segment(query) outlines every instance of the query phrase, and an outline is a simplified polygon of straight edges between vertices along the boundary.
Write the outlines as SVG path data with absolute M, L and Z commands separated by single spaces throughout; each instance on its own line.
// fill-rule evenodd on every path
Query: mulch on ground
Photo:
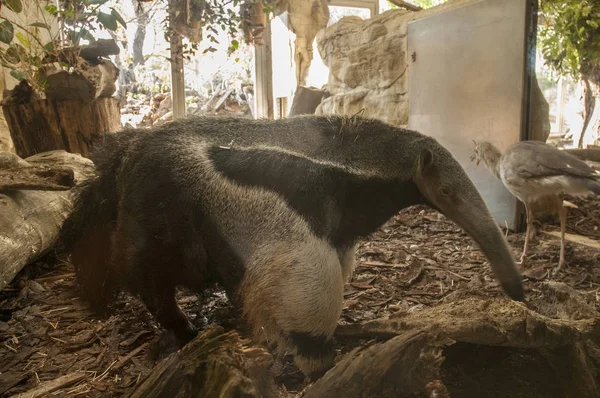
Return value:
M 6 397 L 25 392 L 33 392 L 30 396 L 64 396 L 123 397 L 146 377 L 160 356 L 160 338 L 162 331 L 136 298 L 124 294 L 114 306 L 113 315 L 99 319 L 79 297 L 72 266 L 49 257 L 25 268 L 7 289 L 0 293 L 0 396 Z M 343 312 L 339 324 L 348 324 L 389 317 L 393 313 L 408 313 L 469 296 L 493 297 L 503 294 L 493 277 L 488 263 L 469 237 L 443 216 L 425 207 L 417 206 L 402 211 L 359 247 L 356 272 L 345 288 Z M 557 275 L 550 274 L 558 262 L 560 243 L 558 239 L 539 233 L 532 243 L 530 258 L 524 266 L 526 294 L 531 298 L 541 296 L 539 282 L 546 280 L 563 281 L 577 290 L 598 309 L 600 304 L 600 250 L 573 243 L 567 243 L 567 267 Z M 227 300 L 222 292 L 216 289 L 201 298 L 190 292 L 179 292 L 179 303 L 199 330 L 214 322 L 230 329 L 235 326 Z M 575 200 L 578 209 L 569 209 L 567 231 L 596 240 L 600 238 L 600 201 Z M 282 369 L 279 379 L 292 394 L 302 387 L 300 374 L 291 364 Z M 517 259 L 523 246 L 523 234 L 509 233 L 507 237 Z M 558 231 L 558 220 L 548 218 L 538 225 L 542 231 Z M 346 352 L 358 343 L 340 340 L 337 345 L 340 353 Z

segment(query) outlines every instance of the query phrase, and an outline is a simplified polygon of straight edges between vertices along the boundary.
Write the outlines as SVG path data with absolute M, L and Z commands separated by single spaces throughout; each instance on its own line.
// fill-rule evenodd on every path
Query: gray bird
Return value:
M 565 238 L 566 210 L 563 205 L 563 195 L 567 194 L 572 196 L 583 197 L 593 194 L 600 195 L 600 174 L 590 167 L 580 159 L 543 142 L 537 141 L 524 141 L 511 145 L 503 154 L 491 143 L 483 141 L 475 144 L 474 153 L 471 157 L 471 161 L 476 160 L 478 165 L 483 160 L 487 167 L 495 176 L 501 180 L 508 190 L 524 204 L 526 209 L 527 228 L 521 262 L 524 263 L 527 255 L 529 241 L 533 231 L 533 212 L 541 210 L 559 215 L 561 227 L 561 246 L 559 263 L 554 272 L 561 270 L 565 263 Z

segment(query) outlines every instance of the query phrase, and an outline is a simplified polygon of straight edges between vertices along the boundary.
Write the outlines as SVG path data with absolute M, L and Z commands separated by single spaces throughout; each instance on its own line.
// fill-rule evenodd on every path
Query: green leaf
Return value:
M 40 87 L 44 89 L 48 88 L 49 85 L 47 80 L 45 76 L 41 75 L 38 75 L 36 79 L 37 83 Z
M 22 10 L 22 4 L 20 0 L 2 0 L 2 3 L 5 5 L 11 10 L 16 13 L 20 13 Z
M 23 72 L 16 70 L 11 70 L 10 73 L 11 76 L 18 80 L 26 80 L 27 77 L 26 76 Z
M 591 26 L 591 27 L 595 29 L 598 28 L 599 25 L 598 22 L 597 22 L 593 20 L 587 20 L 586 23 Z
M 14 37 L 14 27 L 9 21 L 5 20 L 1 22 L 0 23 L 0 42 L 7 43 L 5 44 L 10 44 L 12 41 Z
M 56 6 L 54 5 L 48 5 L 44 7 L 47 12 L 53 15 L 55 15 L 56 14 L 58 10 Z
M 53 42 L 50 42 L 44 45 L 44 49 L 48 52 L 51 52 L 55 50 L 55 47 Z
M 125 28 L 127 28 L 127 25 L 125 21 L 115 8 L 112 8 L 111 6 L 111 14 L 116 20 L 118 22 Z
M 18 40 L 26 49 L 30 49 L 31 47 L 30 43 L 26 36 L 21 32 L 16 32 L 15 36 L 16 36 Z
M 109 0 L 84 0 L 84 4 L 87 5 L 100 5 L 104 4 Z
M 231 43 L 231 47 L 235 50 L 237 50 L 239 47 L 239 42 L 236 40 L 232 40 Z
M 51 30 L 50 26 L 45 23 L 41 22 L 37 22 L 30 24 L 30 26 L 35 27 L 43 28 L 49 31 Z
M 17 50 L 14 46 L 10 46 L 6 51 L 5 56 L 6 61 L 13 64 L 17 64 L 20 60 L 20 56 L 18 51 Z
M 117 29 L 117 21 L 115 16 L 111 14 L 108 14 L 103 12 L 99 12 L 97 16 L 98 22 L 100 22 L 105 28 L 109 30 L 114 31 Z
M 96 41 L 95 37 L 92 34 L 88 29 L 82 28 L 80 31 L 79 36 L 83 39 L 87 40 L 91 43 L 95 42 Z

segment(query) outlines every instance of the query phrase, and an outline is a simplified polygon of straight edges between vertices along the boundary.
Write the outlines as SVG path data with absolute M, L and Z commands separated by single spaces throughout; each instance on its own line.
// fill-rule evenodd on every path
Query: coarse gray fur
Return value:
M 174 286 L 184 285 L 200 291 L 214 281 L 221 283 L 250 326 L 255 339 L 295 353 L 298 366 L 305 374 L 316 376 L 332 365 L 332 336 L 343 306 L 343 286 L 353 272 L 355 244 L 378 228 L 402 208 L 419 203 L 429 204 L 448 216 L 474 238 L 488 259 L 505 292 L 514 299 L 523 300 L 522 280 L 504 238 L 475 187 L 452 155 L 432 138 L 371 119 L 316 116 L 302 116 L 275 121 L 212 117 L 190 117 L 147 130 L 131 130 L 108 136 L 92 156 L 100 177 L 83 186 L 62 232 L 61 241 L 69 251 L 84 292 L 97 309 L 103 309 L 114 293 L 122 288 L 138 294 L 163 326 L 174 331 L 184 343 L 196 333 L 174 301 Z

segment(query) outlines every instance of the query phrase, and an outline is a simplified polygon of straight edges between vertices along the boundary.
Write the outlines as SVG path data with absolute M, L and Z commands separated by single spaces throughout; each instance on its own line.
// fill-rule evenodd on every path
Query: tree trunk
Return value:
M 585 70 L 589 70 L 592 72 L 582 72 L 582 82 L 584 86 L 584 90 L 583 94 L 584 98 L 584 122 L 581 134 L 578 143 L 578 148 L 583 148 L 585 137 L 593 137 L 594 141 L 598 139 L 600 126 L 600 73 L 594 68 L 586 68 Z
M 78 153 L 86 157 L 89 156 L 89 148 L 97 137 L 106 132 L 115 132 L 121 130 L 119 101 L 114 98 L 101 98 L 87 103 L 72 100 L 66 101 L 37 100 L 29 103 L 14 105 L 3 105 L 3 110 L 17 154 L 23 158 L 42 152 L 61 149 L 74 153 Z
M 135 8 L 137 28 L 134 36 L 133 47 L 133 61 L 134 65 L 143 65 L 145 62 L 143 51 L 143 46 L 146 34 L 147 16 L 142 4 L 136 0 L 132 0 L 133 7 Z

